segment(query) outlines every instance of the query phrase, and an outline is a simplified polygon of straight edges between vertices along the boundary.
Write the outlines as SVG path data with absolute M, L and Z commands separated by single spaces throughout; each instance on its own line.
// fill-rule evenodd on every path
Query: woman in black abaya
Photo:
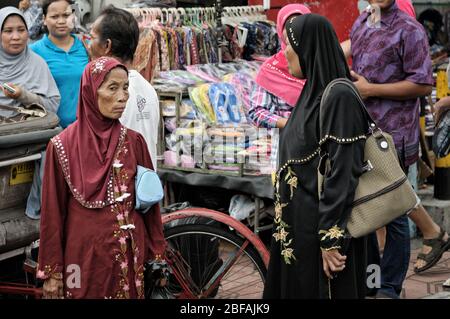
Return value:
M 263 298 L 365 298 L 366 260 L 365 238 L 351 239 L 345 229 L 358 181 L 363 169 L 365 134 L 368 128 L 366 116 L 350 88 L 341 84 L 335 85 L 323 106 L 323 135 L 320 134 L 319 119 L 320 102 L 323 91 L 332 80 L 339 78 L 350 78 L 350 73 L 344 56 L 333 28 L 327 19 L 318 15 L 311 14 L 291 18 L 286 24 L 286 35 L 290 43 L 285 51 L 291 74 L 299 78 L 307 79 L 305 87 L 289 120 L 280 137 L 279 169 L 276 184 L 276 212 L 274 232 L 271 248 L 271 258 Z M 319 201 L 317 169 L 320 157 L 326 153 L 331 161 L 331 171 L 325 178 L 322 195 Z M 323 152 L 318 152 L 320 144 Z

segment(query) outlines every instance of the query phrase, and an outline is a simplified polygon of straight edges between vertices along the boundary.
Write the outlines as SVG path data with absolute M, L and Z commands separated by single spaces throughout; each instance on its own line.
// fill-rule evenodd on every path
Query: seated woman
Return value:
M 252 91 L 250 100 L 249 117 L 252 122 L 258 127 L 273 128 L 283 128 L 293 109 L 301 93 L 305 81 L 294 77 L 289 73 L 286 59 L 283 52 L 286 46 L 285 40 L 283 36 L 283 31 L 286 21 L 291 17 L 310 13 L 310 11 L 306 6 L 299 4 L 290 4 L 285 6 L 279 11 L 277 19 L 277 31 L 281 45 L 282 50 L 270 58 L 262 65 L 256 78 L 256 83 Z
M 128 70 L 114 58 L 101 58 L 88 64 L 82 78 L 77 121 L 59 135 L 52 139 L 48 146 L 43 185 L 39 261 L 37 277 L 44 280 L 44 298 L 87 298 L 91 299 L 118 298 L 144 298 L 143 274 L 145 261 L 161 258 L 165 250 L 165 244 L 159 206 L 155 205 L 145 215 L 135 211 L 135 180 L 137 165 L 152 168 L 152 162 L 144 138 L 138 133 L 122 126 L 119 121 L 128 100 Z
M 289 71 L 295 77 L 306 80 L 306 84 L 285 128 L 280 132 L 279 168 L 276 181 L 274 233 L 271 248 L 271 255 L 264 293 L 264 298 L 303 298 L 307 299 L 328 298 L 365 298 L 366 277 L 365 238 L 354 239 L 347 235 L 346 227 L 359 177 L 363 171 L 365 135 L 368 129 L 367 118 L 355 94 L 346 85 L 338 84 L 331 90 L 320 111 L 321 96 L 329 83 L 338 78 L 350 78 L 350 72 L 335 32 L 330 22 L 320 15 L 309 14 L 290 18 L 285 28 L 289 42 L 285 50 Z M 318 176 L 319 154 L 327 154 L 332 163 L 330 173 L 325 177 L 320 199 L 318 195 Z M 319 124 L 319 112 L 323 114 L 321 135 Z
M 20 10 L 13 7 L 6 7 L 0 10 L 1 41 L 0 46 L 0 88 L 0 124 L 4 120 L 11 120 L 18 114 L 10 107 L 17 107 L 37 103 L 42 105 L 49 111 L 57 113 L 60 101 L 60 95 L 56 84 L 45 61 L 39 56 L 33 52 L 28 47 L 28 32 L 24 17 Z M 40 204 L 40 186 L 43 174 L 43 167 L 40 163 L 40 161 L 36 161 L 34 178 L 27 204 L 26 215 L 31 218 L 35 219 L 39 218 Z M 6 89 L 1 85 L 5 83 L 14 90 L 12 92 Z M 41 157 L 45 158 L 45 152 L 43 152 Z M 2 105 L 7 106 L 2 108 Z
M 61 126 L 65 128 L 76 120 L 76 113 L 81 77 L 84 69 L 89 61 L 88 54 L 83 44 L 78 38 L 71 34 L 74 27 L 74 15 L 72 14 L 71 1 L 67 0 L 44 0 L 42 6 L 44 17 L 44 24 L 48 33 L 40 40 L 31 45 L 31 49 L 46 61 L 56 82 L 61 95 L 61 102 L 58 111 L 58 115 L 61 121 Z
M 60 95 L 55 82 L 45 61 L 40 57 L 28 48 L 28 31 L 24 16 L 21 11 L 13 7 L 6 7 L 0 10 L 1 41 L 0 44 L 0 87 L 0 105 L 15 107 L 37 103 L 43 105 L 48 111 L 57 112 L 60 100 Z M 17 114 L 14 110 L 0 109 L 0 117 L 9 118 Z M 14 92 L 10 92 L 1 85 L 5 83 L 12 87 Z

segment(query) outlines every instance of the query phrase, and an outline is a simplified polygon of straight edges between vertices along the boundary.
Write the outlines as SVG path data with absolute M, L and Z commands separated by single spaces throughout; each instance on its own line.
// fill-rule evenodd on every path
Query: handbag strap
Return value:
M 46 110 L 42 105 L 35 103 L 22 107 L 13 106 L 3 105 L 0 104 L 0 109 L 8 110 L 16 112 L 16 113 L 30 116 L 39 117 L 46 117 L 44 116 L 48 114 Z
M 373 120 L 366 107 L 361 96 L 358 91 L 354 84 L 349 79 L 345 78 L 339 78 L 330 82 L 325 89 L 322 95 L 320 104 L 319 123 L 321 139 L 324 135 L 323 132 L 323 127 L 322 123 L 324 114 L 323 113 L 323 106 L 330 93 L 331 89 L 338 84 L 342 84 L 346 86 L 351 89 L 351 90 L 357 98 L 361 107 L 362 107 L 363 111 L 366 115 L 368 119 L 368 124 L 372 131 L 379 129 L 374 120 Z

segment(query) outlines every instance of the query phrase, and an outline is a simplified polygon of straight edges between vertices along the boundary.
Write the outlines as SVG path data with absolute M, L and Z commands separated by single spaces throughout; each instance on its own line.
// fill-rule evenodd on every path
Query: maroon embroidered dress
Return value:
M 135 192 L 134 185 L 137 165 L 152 168 L 152 163 L 144 138 L 138 133 L 127 129 L 119 124 L 117 147 L 105 155 L 106 173 L 107 178 L 91 193 L 96 196 L 87 196 L 90 192 L 89 184 L 95 178 L 96 172 L 85 174 L 89 167 L 95 167 L 95 158 L 90 161 L 83 161 L 85 171 L 77 171 L 78 163 L 74 158 L 83 158 L 72 149 L 91 154 L 92 145 L 77 147 L 75 130 L 84 125 L 76 123 L 52 140 L 48 145 L 42 196 L 41 227 L 38 278 L 46 279 L 53 275 L 63 274 L 65 298 L 144 298 L 143 267 L 144 262 L 164 253 L 165 245 L 159 208 L 156 204 L 147 214 L 143 215 L 134 210 L 135 200 Z M 101 189 L 104 182 L 106 191 L 102 200 L 97 200 L 102 194 Z

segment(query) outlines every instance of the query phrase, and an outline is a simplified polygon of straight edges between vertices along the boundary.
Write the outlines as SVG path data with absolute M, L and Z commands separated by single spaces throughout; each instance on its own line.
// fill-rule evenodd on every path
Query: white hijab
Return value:
M 24 50 L 19 55 L 11 55 L 6 53 L 0 40 L 0 84 L 7 83 L 17 84 L 28 91 L 43 97 L 49 97 L 60 96 L 55 82 L 45 61 L 26 46 Z M 25 19 L 21 11 L 14 7 L 6 7 L 0 10 L 0 27 L 3 31 L 3 26 L 7 18 L 12 15 L 17 15 L 21 17 L 26 25 Z M 0 90 L 0 104 L 10 106 L 19 106 L 20 102 L 5 96 L 2 90 Z M 13 112 L 0 110 L 0 115 L 8 117 L 14 114 Z

